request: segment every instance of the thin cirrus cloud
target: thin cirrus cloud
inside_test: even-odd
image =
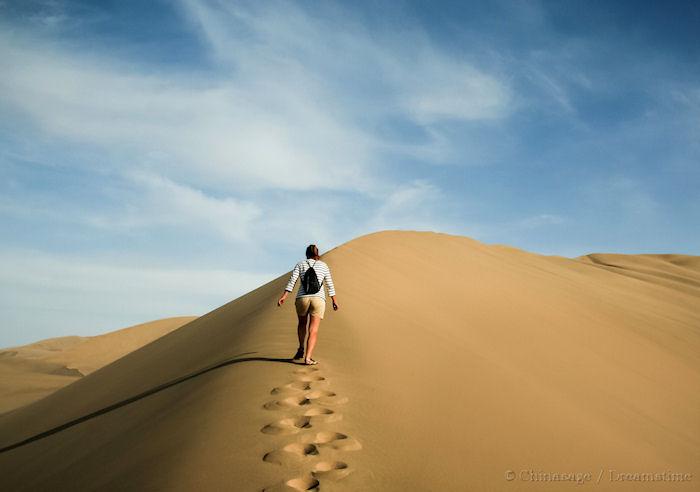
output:
[[[349,170],[336,173],[336,183],[325,173],[319,173],[323,160],[323,146],[305,146],[290,123],[291,118],[309,122],[316,116],[316,137],[330,146],[342,132],[335,123],[312,109],[302,108],[287,115],[258,108],[260,98],[240,88],[213,80],[191,81],[184,77],[166,75],[156,76],[126,71],[100,61],[88,61],[69,54],[45,52],[41,47],[18,47],[10,41],[0,48],[5,72],[2,81],[5,103],[21,111],[46,132],[98,147],[108,147],[126,157],[137,167],[145,160],[145,154],[157,152],[162,155],[161,163],[152,163],[161,170],[204,185],[223,181],[229,188],[238,189],[248,186],[294,187],[335,186],[339,183],[356,181]],[[366,161],[362,141],[352,151],[345,149],[360,162]],[[308,171],[313,179],[304,181],[293,179],[300,168]]]
[[[139,167],[146,152],[159,152],[165,157],[157,172],[203,187],[215,185],[234,190],[268,187],[290,189],[351,189],[369,193],[385,193],[388,183],[382,183],[376,171],[388,154],[438,157],[449,152],[449,146],[432,125],[442,120],[491,120],[508,116],[511,89],[501,80],[444,54],[416,33],[417,59],[390,42],[372,41],[357,26],[317,22],[287,3],[280,12],[266,5],[244,15],[230,4],[223,14],[209,3],[186,1],[183,8],[218,62],[216,73],[171,71],[159,72],[111,58],[75,54],[35,37],[0,33],[3,103],[23,113],[46,132],[119,152]],[[425,128],[423,144],[382,138],[371,131],[387,119],[399,118]],[[382,104],[376,104],[376,94],[346,87],[349,80],[366,77],[365,84],[384,87]],[[336,40],[332,50],[319,40]]]
[[[261,208],[253,202],[240,200],[230,197],[216,198],[208,195],[199,190],[176,183],[165,177],[141,171],[130,172],[127,176],[132,187],[132,205],[119,213],[107,215],[88,215],[86,219],[90,225],[107,228],[144,229],[161,226],[176,227],[195,231],[201,227],[219,234],[221,238],[236,243],[244,243],[250,241],[250,232],[252,225],[262,214]],[[143,210],[148,210],[149,214],[144,214]]]
[[[439,211],[443,217],[449,209],[449,205],[439,188],[424,180],[416,180],[399,187],[388,194],[383,202],[369,222],[370,228],[377,230],[392,228],[392,224],[401,223],[407,228],[421,230],[430,229],[440,231],[449,230],[451,222],[447,220],[438,220],[433,216],[434,212]]]
[[[267,79],[281,70],[292,78],[299,77],[304,84],[314,85],[315,81],[324,80],[327,84],[314,87],[315,96],[327,97],[325,103],[330,107],[336,105],[332,100],[340,90],[346,92],[351,84],[360,87],[356,97],[366,96],[369,103],[379,95],[382,104],[359,107],[360,111],[374,113],[375,118],[386,116],[400,116],[426,126],[445,119],[466,120],[489,120],[505,117],[510,113],[512,100],[511,90],[506,82],[436,48],[420,29],[410,29],[397,36],[376,37],[371,34],[347,11],[334,11],[335,17],[325,18],[323,22],[314,21],[307,13],[290,3],[240,4],[183,0],[182,5],[194,25],[211,48],[213,57],[233,69]],[[374,94],[361,94],[361,89],[370,87]]]
[[[369,32],[347,11],[332,10],[333,16],[317,20],[291,3],[238,4],[184,0],[181,4],[191,22],[212,50],[212,57],[237,72],[271,80],[282,71],[285,85],[291,80],[299,81],[299,86],[313,90],[313,97],[329,109],[340,110],[351,122],[368,115],[375,119],[400,117],[426,127],[443,120],[491,120],[507,117],[512,109],[512,91],[505,79],[483,71],[438,49],[419,28],[408,29],[399,35],[377,36]],[[373,143],[380,148],[387,144],[374,139]],[[342,109],[344,100],[351,103]],[[373,91],[362,91],[371,86]]]

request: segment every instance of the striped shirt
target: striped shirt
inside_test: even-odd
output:
[[[328,290],[328,295],[335,296],[335,291],[329,267],[323,261],[310,259],[298,262],[295,266],[285,290],[291,293],[299,277],[303,278],[306,271],[312,266],[317,275],[318,280],[321,287],[318,293],[312,294],[307,294],[304,289],[303,282],[300,282],[300,286],[296,296],[296,298],[302,297],[317,296],[325,300],[326,294],[323,286],[325,284]]]

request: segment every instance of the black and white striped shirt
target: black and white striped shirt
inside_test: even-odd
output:
[[[303,278],[306,271],[312,266],[317,275],[318,280],[321,287],[318,293],[312,294],[307,294],[304,289],[303,283],[301,281],[296,297],[318,296],[325,300],[326,294],[323,286],[325,284],[328,290],[328,296],[335,296],[335,291],[329,267],[323,261],[310,259],[298,262],[293,269],[290,279],[285,290],[291,293],[299,277]]]

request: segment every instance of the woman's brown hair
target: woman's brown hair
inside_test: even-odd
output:
[[[309,259],[318,259],[319,257],[319,251],[316,245],[314,244],[310,244],[306,249],[306,258]]]

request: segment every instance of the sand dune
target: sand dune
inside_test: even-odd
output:
[[[341,308],[337,313],[327,309],[316,354],[320,364],[310,368],[285,361],[295,350],[294,304],[274,305],[288,278],[288,273],[30,405],[0,417],[0,467],[5,488],[13,490],[305,490],[320,486],[322,490],[574,490],[575,482],[550,480],[576,474],[598,490],[697,490],[700,471],[700,259],[677,255],[592,255],[575,259],[540,255],[445,234],[390,231],[363,236],[334,249],[322,257],[332,268]],[[665,473],[691,473],[690,481],[641,483],[619,473]]]
[[[27,345],[0,350],[0,414],[9,411],[35,401],[100,368],[187,323],[197,317],[177,317],[148,322],[101,335],[89,337],[68,336],[44,340]]]
[[[700,257],[679,255],[651,255],[591,254],[579,258],[580,260],[589,262],[612,272],[638,279],[650,283],[654,283],[687,293],[691,295],[697,295],[700,290],[700,281],[695,274],[700,270]]]

